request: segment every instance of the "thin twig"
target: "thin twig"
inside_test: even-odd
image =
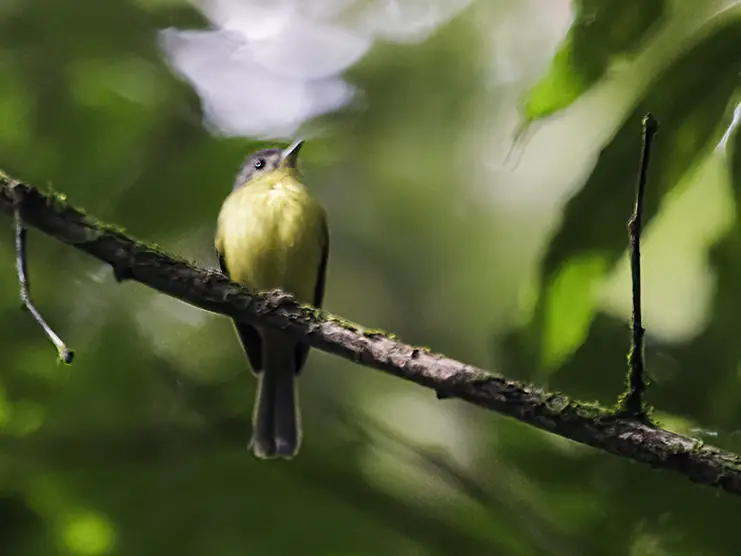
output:
[[[26,241],[26,237],[27,231],[23,224],[20,213],[20,209],[17,206],[14,211],[15,224],[16,254],[16,261],[22,307],[27,309],[57,349],[60,360],[67,364],[71,363],[74,356],[74,352],[68,348],[61,339],[47,323],[31,301],[30,296],[30,287],[27,270]]]
[[[632,320],[632,338],[631,347],[628,358],[629,370],[626,393],[622,397],[620,401],[620,409],[626,413],[638,417],[645,417],[645,410],[643,396],[647,383],[645,372],[644,339],[645,330],[642,325],[640,247],[640,241],[642,230],[642,224],[643,202],[650,159],[650,152],[654,137],[658,130],[658,122],[649,112],[643,119],[643,145],[636,191],[636,197],[633,214],[629,222],[628,227],[631,250],[632,298],[633,307]]]
[[[199,268],[188,262],[171,257],[155,247],[136,241],[117,229],[80,212],[65,202],[25,184],[21,184],[0,174],[0,210],[14,214],[14,191],[22,197],[24,222],[110,265],[127,269],[131,279],[205,310],[226,315],[234,319],[280,331],[310,346],[430,389],[506,415],[533,426],[616,455],[644,463],[656,469],[674,470],[695,482],[719,487],[741,496],[741,456],[711,446],[695,439],[666,430],[649,423],[598,405],[571,400],[564,395],[505,378],[398,340],[392,335],[374,332],[327,313],[297,303],[290,295],[280,291],[257,293],[231,281],[220,273]]]

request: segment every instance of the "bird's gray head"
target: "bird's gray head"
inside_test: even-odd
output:
[[[298,154],[303,143],[303,140],[298,140],[284,150],[273,148],[260,150],[248,156],[245,160],[241,168],[234,185],[234,190],[248,184],[255,179],[278,170],[290,169],[297,170]]]

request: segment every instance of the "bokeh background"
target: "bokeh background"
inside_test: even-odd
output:
[[[326,309],[477,365],[583,399],[612,404],[624,386],[630,305],[626,223],[631,210],[643,113],[651,110],[662,124],[650,173],[644,255],[644,302],[654,415],[666,427],[736,451],[741,451],[741,231],[738,204],[741,187],[741,153],[736,149],[734,111],[741,89],[741,4],[716,0],[277,0],[3,0],[0,4],[0,167],[17,178],[63,192],[78,207],[204,266],[217,266],[211,245],[216,214],[246,153],[302,135],[305,181],[328,209],[332,236]],[[229,322],[130,283],[116,284],[109,268],[32,230],[28,236],[34,301],[78,354],[72,367],[57,365],[53,348],[18,304],[11,218],[0,217],[0,473],[0,553],[11,555],[460,555],[737,555],[739,499],[548,434],[333,357],[314,351],[301,383],[305,434],[302,454],[292,462],[256,462],[246,450],[254,384]]]

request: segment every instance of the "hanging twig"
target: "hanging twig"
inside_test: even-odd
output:
[[[26,246],[26,237],[27,231],[23,224],[20,212],[20,208],[16,207],[14,212],[16,237],[16,261],[22,307],[28,310],[57,349],[60,360],[69,365],[73,361],[74,352],[68,348],[62,340],[46,322],[30,300],[30,288],[27,271]]]
[[[632,322],[632,336],[631,349],[628,356],[629,368],[627,384],[627,390],[620,400],[620,408],[623,412],[638,417],[645,416],[643,394],[647,385],[645,374],[644,339],[645,330],[642,325],[641,294],[640,243],[642,228],[643,201],[647,178],[651,147],[654,137],[658,130],[658,121],[649,113],[643,118],[643,145],[633,214],[628,224],[629,237],[631,248],[632,300],[633,305]]]

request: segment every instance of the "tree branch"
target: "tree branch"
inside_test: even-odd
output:
[[[684,436],[670,432],[633,418],[621,417],[604,407],[569,400],[566,396],[507,379],[397,340],[393,336],[366,330],[357,325],[295,302],[291,296],[279,291],[257,294],[230,281],[219,272],[200,269],[184,261],[172,258],[152,246],[133,240],[120,231],[97,221],[68,205],[62,198],[44,194],[34,188],[0,175],[0,209],[12,215],[16,200],[24,222],[111,265],[117,273],[200,308],[282,331],[313,347],[435,390],[439,397],[457,398],[511,417],[541,429],[622,457],[683,474],[694,482],[721,487],[728,492],[741,495],[741,457]]]

